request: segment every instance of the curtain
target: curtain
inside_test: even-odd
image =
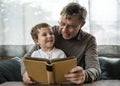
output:
[[[30,35],[31,28],[35,25],[39,23],[44,22],[48,23],[51,25],[57,25],[60,17],[60,12],[64,6],[70,2],[77,2],[87,8],[88,13],[86,23],[84,27],[82,29],[92,34],[96,37],[98,46],[99,45],[119,45],[120,43],[120,9],[120,0],[0,0],[0,45],[22,45],[33,44],[33,41]]]
[[[93,33],[91,34],[95,35],[96,39],[97,39],[97,43],[100,45],[120,45],[120,0],[91,0],[91,1],[89,0],[89,17],[90,33]]]

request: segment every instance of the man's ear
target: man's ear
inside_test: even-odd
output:
[[[86,22],[87,21],[83,21],[80,26],[80,28],[82,28]]]
[[[35,44],[39,44],[38,39],[34,39]]]

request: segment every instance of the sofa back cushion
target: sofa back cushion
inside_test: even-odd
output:
[[[102,73],[101,75],[101,79],[104,80],[118,79],[120,79],[120,58],[111,58],[103,57],[99,57],[100,64]]]

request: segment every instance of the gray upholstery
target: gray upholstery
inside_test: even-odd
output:
[[[116,57],[119,58],[120,58],[120,46],[114,45],[98,45],[97,49],[99,57],[100,56],[104,56],[111,57],[115,57],[116,59]]]
[[[14,56],[23,57],[21,56],[25,55],[25,53],[26,53],[32,48],[33,44],[29,45],[0,45],[0,56]],[[98,45],[97,49],[98,51],[99,56],[110,56],[119,57],[120,55],[119,51],[120,53],[120,46],[112,45]]]
[[[0,45],[0,57],[5,56],[14,56],[21,57],[25,55],[25,53],[27,53],[30,49],[30,47],[31,49],[33,45],[32,44],[30,45]]]

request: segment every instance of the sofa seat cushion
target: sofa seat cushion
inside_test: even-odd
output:
[[[14,57],[16,58],[13,58],[9,60],[1,60],[0,63],[0,83],[2,83],[8,81],[22,81],[21,73],[20,69],[21,71],[20,58],[18,57]]]
[[[100,64],[102,73],[101,75],[101,79],[104,80],[118,79],[120,79],[120,58],[111,58],[103,57],[99,57]]]

